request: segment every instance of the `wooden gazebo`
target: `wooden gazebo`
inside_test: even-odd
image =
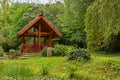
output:
[[[41,14],[39,14],[38,16],[29,23],[21,30],[18,32],[17,37],[18,38],[20,38],[20,36],[23,40],[22,50],[20,50],[24,53],[39,52],[45,47],[53,47],[52,40],[53,38],[60,37],[61,35],[61,34],[56,27],[55,27]],[[30,43],[30,40],[33,41],[31,45]]]

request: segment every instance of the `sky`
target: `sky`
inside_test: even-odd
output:
[[[14,0],[14,2],[20,2],[21,3],[26,2],[33,3],[31,2],[35,3],[39,3],[43,4],[50,3],[55,3],[57,1],[62,1],[63,2],[65,0]]]
[[[29,3],[37,3],[38,5],[38,3],[42,4],[51,3],[55,3],[56,1],[60,1],[64,3],[64,0],[63,0],[10,0],[14,2],[25,3],[23,2],[28,3],[28,2],[29,1]],[[2,0],[0,0],[0,1],[4,1]],[[1,3],[0,6],[1,8]],[[10,2],[10,4],[11,4],[11,3]]]

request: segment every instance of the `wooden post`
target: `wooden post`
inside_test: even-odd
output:
[[[33,51],[36,52],[35,46],[36,42],[36,34],[34,34],[34,40]],[[35,29],[35,25],[34,28],[34,33],[36,30]]]
[[[40,48],[41,43],[39,42],[41,42],[40,38],[42,37],[40,37],[41,33],[40,35],[41,29],[41,25],[39,21],[38,28],[38,53],[41,49],[41,46]]]
[[[29,51],[28,39],[28,35],[26,35],[25,38],[25,52],[28,53]]]
[[[36,39],[35,41],[36,36],[35,38],[36,34],[34,34],[34,46],[36,43]],[[34,33],[35,31],[35,26],[34,28]]]
[[[24,53],[25,45],[25,35],[23,35],[23,44],[21,50],[22,53]]]
[[[49,40],[49,47],[52,47],[52,35],[50,33]]]

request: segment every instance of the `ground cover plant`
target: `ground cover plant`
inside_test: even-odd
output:
[[[0,75],[3,79],[4,80],[14,79],[33,80],[42,80],[51,79],[56,80],[56,79],[60,80],[64,79],[83,80],[102,80],[100,79],[106,80],[110,79],[111,80],[115,80],[113,79],[119,80],[120,78],[120,56],[110,55],[102,56],[106,54],[103,54],[99,55],[95,54],[91,55],[91,60],[87,61],[88,62],[84,61],[80,62],[72,60],[69,61],[67,58],[68,57],[42,57],[38,55],[36,55],[32,58],[23,60],[19,59],[12,59],[0,60]]]

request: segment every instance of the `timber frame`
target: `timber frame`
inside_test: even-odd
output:
[[[21,30],[19,31],[16,37],[18,38],[22,38],[23,40],[23,42],[21,52],[26,53],[36,52],[40,52],[44,47],[53,47],[52,39],[55,38],[60,37],[61,35],[61,34],[58,29],[51,24],[42,14],[38,14],[40,15],[36,15],[38,16],[35,18],[29,23]],[[29,41],[32,36],[33,40],[33,44],[29,44]],[[44,40],[44,43],[41,43],[41,38],[43,42]]]

